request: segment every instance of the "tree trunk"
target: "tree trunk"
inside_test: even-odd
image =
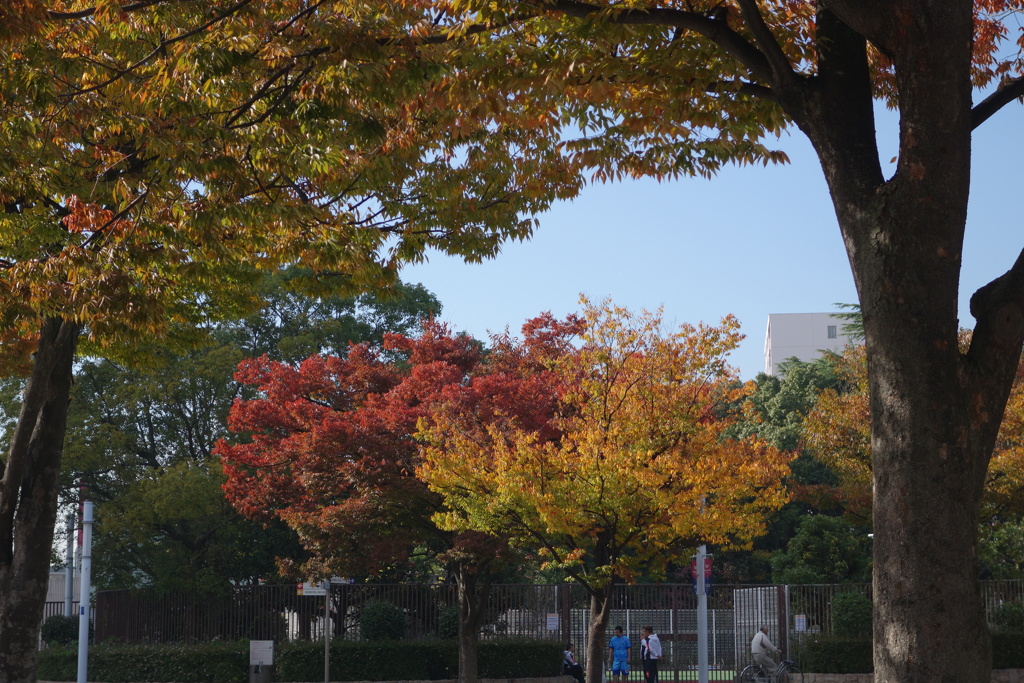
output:
[[[49,319],[43,322],[33,362],[33,370],[26,384],[22,406],[0,482],[0,680],[10,683],[34,683],[39,633],[48,585],[50,555],[57,509],[58,484],[76,345],[80,326],[60,319]],[[82,595],[82,603],[87,604],[88,596]]]
[[[459,615],[458,632],[459,664],[459,683],[478,683],[478,634],[483,616],[485,612],[489,598],[491,579],[490,573],[485,570],[477,572],[478,568],[459,563],[454,571],[457,587]]]
[[[977,521],[985,474],[1021,349],[1021,309],[1024,287],[1003,282],[1020,278],[1020,264],[978,298],[976,329],[969,353],[958,350],[958,290],[970,178],[971,98],[971,2],[923,0],[890,4],[885,18],[856,3],[826,2],[847,17],[848,24],[824,9],[818,16],[819,76],[812,83],[787,83],[787,109],[813,142],[825,173],[857,285],[866,336],[871,403],[874,541],[874,667],[877,682],[988,681],[991,672],[988,633],[977,583]],[[900,112],[900,151],[896,175],[885,181],[878,159],[865,38],[851,27],[870,28],[873,41],[889,54],[895,66]]]
[[[610,615],[611,599],[614,588],[614,584],[610,582],[607,586],[598,588],[594,587],[589,587],[591,608],[588,626],[587,645],[586,678],[588,683],[602,683],[607,644],[606,635]]]

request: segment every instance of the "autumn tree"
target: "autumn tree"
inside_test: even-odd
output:
[[[837,363],[837,372],[843,380],[843,387],[828,387],[818,395],[816,403],[804,421],[802,443],[812,458],[827,466],[837,477],[831,492],[846,514],[870,526],[872,509],[872,475],[869,394],[867,376],[866,351],[864,346],[847,347]]]
[[[865,347],[849,347],[837,363],[837,371],[843,379],[843,389],[829,388],[820,393],[804,424],[803,443],[813,458],[827,465],[837,476],[833,494],[843,507],[845,514],[861,524],[872,522],[872,472],[874,467],[869,416],[870,400]],[[983,558],[981,569],[987,575],[1016,578],[1017,572],[1010,567],[1024,563],[1024,554],[1016,540],[1024,518],[1024,373],[1024,360],[1018,367],[990,464],[986,473],[979,514],[980,547]],[[962,330],[958,341],[963,348],[968,348],[972,334]]]
[[[990,660],[985,614],[977,586],[977,524],[986,472],[1024,340],[1024,252],[1007,273],[998,273],[970,299],[975,332],[968,350],[957,346],[959,282],[970,186],[972,133],[1024,94],[1018,0],[695,0],[527,0],[380,3],[359,16],[379,17],[380,6],[421,9],[421,21],[410,30],[398,20],[389,23],[394,45],[415,38],[439,48],[437,91],[456,93],[463,118],[485,126],[514,119],[547,130],[593,179],[713,174],[722,164],[783,161],[768,139],[790,126],[805,134],[817,153],[852,267],[868,351],[873,464],[875,676],[881,681],[987,680]],[[899,112],[899,134],[894,174],[884,172],[876,133],[875,106],[879,101]]]
[[[540,431],[501,409],[485,414],[465,410],[457,392],[421,422],[421,436],[427,441],[418,475],[443,497],[448,510],[435,516],[442,528],[508,534],[521,543],[540,546],[541,557],[583,585],[591,595],[591,618],[588,630],[588,680],[601,679],[605,635],[614,585],[644,572],[663,573],[667,564],[685,557],[702,541],[723,546],[744,545],[764,530],[764,516],[786,501],[782,479],[788,471],[787,460],[779,451],[756,439],[733,440],[722,438],[731,421],[716,417],[716,408],[730,397],[732,378],[724,357],[741,339],[735,318],[727,318],[718,326],[682,326],[677,330],[664,330],[660,313],[633,313],[607,303],[585,305],[578,346],[564,346],[544,360],[545,370],[564,388],[550,429]],[[478,390],[471,381],[460,388],[464,394]]]
[[[984,478],[1024,339],[1024,257],[972,297],[975,333],[968,351],[958,349],[958,286],[969,193],[971,132],[1024,93],[1016,16],[1020,0],[697,0],[566,0],[323,2],[241,0],[235,3],[154,1],[137,3],[61,3],[48,13],[40,1],[8,3],[0,14],[5,62],[2,124],[5,269],[3,311],[8,350],[38,347],[30,389],[6,468],[0,507],[0,531],[20,510],[21,543],[0,532],[7,556],[49,537],[49,516],[15,500],[24,480],[55,468],[27,453],[58,453],[71,358],[80,329],[98,340],[123,338],[189,312],[217,279],[219,295],[241,284],[252,260],[308,260],[324,270],[338,266],[369,287],[428,246],[473,257],[494,254],[502,239],[530,234],[520,215],[544,208],[552,196],[572,196],[582,178],[713,174],[723,163],[784,161],[765,139],[792,125],[808,136],[821,162],[858,288],[869,355],[875,534],[875,673],[880,680],[987,679],[989,647],[973,559]],[[0,571],[0,599],[28,603],[20,618],[0,603],[0,656],[33,637],[44,563],[35,561],[15,599],[7,570]],[[880,98],[900,116],[896,172],[887,178],[878,153],[873,105]],[[950,567],[946,555],[969,558]]]
[[[261,278],[259,312],[236,320],[208,321],[199,329],[173,330],[167,337],[136,346],[137,363],[89,357],[77,363],[62,472],[63,500],[73,504],[84,485],[97,506],[94,545],[93,583],[102,589],[146,585],[162,590],[187,589],[192,593],[223,590],[231,583],[276,577],[275,557],[297,557],[302,553],[292,534],[281,522],[271,525],[244,519],[224,500],[222,467],[211,451],[215,442],[227,434],[226,413],[243,388],[231,377],[245,356],[266,353],[274,359],[293,361],[317,352],[344,353],[351,342],[381,343],[385,332],[410,332],[419,328],[420,320],[440,312],[440,302],[421,286],[398,283],[388,297],[382,292],[346,297],[334,295],[312,296],[290,288],[291,283],[309,276],[309,272],[293,267]]]
[[[226,491],[231,504],[254,519],[281,519],[297,532],[311,559],[294,569],[304,575],[376,575],[408,565],[414,552],[426,550],[447,566],[457,585],[459,600],[460,680],[477,680],[476,641],[493,574],[510,557],[505,539],[499,534],[438,529],[432,517],[443,510],[443,500],[415,475],[420,456],[415,436],[418,421],[429,415],[436,404],[455,391],[474,411],[493,412],[495,404],[535,425],[545,425],[544,410],[554,404],[533,376],[497,371],[497,355],[484,356],[480,343],[428,321],[416,337],[387,333],[382,350],[365,344],[353,346],[345,357],[315,355],[296,365],[260,358],[242,362],[236,378],[259,393],[253,398],[234,402],[228,425],[239,437],[216,446],[228,476]],[[460,390],[466,377],[481,374],[487,364],[487,378],[475,384],[488,389],[471,398]]]
[[[4,369],[28,377],[0,481],[0,678],[31,682],[45,595],[72,371],[77,352],[131,362],[139,341],[255,308],[260,271],[300,263],[311,270],[310,290],[343,285],[355,291],[387,287],[401,263],[421,258],[428,247],[474,259],[494,255],[503,239],[528,237],[534,225],[531,215],[580,182],[543,130],[501,124],[468,126],[457,110],[424,86],[437,74],[437,63],[419,58],[417,40],[391,53],[383,24],[397,20],[404,32],[415,26],[408,13],[392,12],[364,21],[335,4],[287,0],[108,2],[26,0],[0,6],[0,147],[0,332]]]

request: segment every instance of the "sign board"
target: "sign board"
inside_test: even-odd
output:
[[[557,631],[559,628],[559,615],[556,613],[548,613],[546,619],[546,629],[549,631]]]
[[[806,615],[801,614],[799,615],[795,615],[794,620],[794,630],[797,632],[805,632],[807,629],[807,619]]]
[[[250,666],[255,666],[272,665],[274,662],[274,640],[251,640],[250,645],[249,662]]]
[[[305,582],[297,584],[297,594],[300,596],[327,596],[327,588],[316,582]]]
[[[712,592],[712,582],[711,578],[712,568],[712,556],[704,556],[704,582],[705,594],[710,596]],[[695,557],[691,562],[691,581],[695,595],[697,590],[697,561]]]

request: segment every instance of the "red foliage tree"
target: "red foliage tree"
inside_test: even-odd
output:
[[[216,447],[228,478],[225,488],[232,505],[252,518],[277,516],[295,530],[312,557],[297,569],[306,575],[373,573],[406,559],[415,545],[431,545],[451,568],[460,594],[460,676],[465,680],[476,680],[476,635],[489,590],[492,571],[506,556],[504,538],[472,531],[446,532],[434,525],[435,514],[443,513],[441,496],[431,493],[415,472],[418,463],[417,426],[437,409],[462,416],[468,429],[509,419],[544,438],[554,438],[549,418],[558,409],[559,384],[545,368],[545,359],[565,349],[575,331],[573,318],[563,323],[544,315],[523,328],[527,338],[522,344],[506,336],[494,338],[494,347],[485,359],[479,344],[436,323],[426,323],[419,338],[388,334],[383,345],[390,359],[366,345],[352,346],[346,358],[314,356],[295,366],[259,358],[242,362],[235,378],[257,389],[258,398],[236,401],[229,418],[229,428],[240,436],[235,443],[222,442]]]

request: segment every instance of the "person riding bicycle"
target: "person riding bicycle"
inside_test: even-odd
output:
[[[770,654],[779,654],[779,650],[774,646],[767,636],[769,630],[767,625],[762,625],[751,641],[751,652],[756,663],[759,664],[768,676],[774,677],[778,666]]]

